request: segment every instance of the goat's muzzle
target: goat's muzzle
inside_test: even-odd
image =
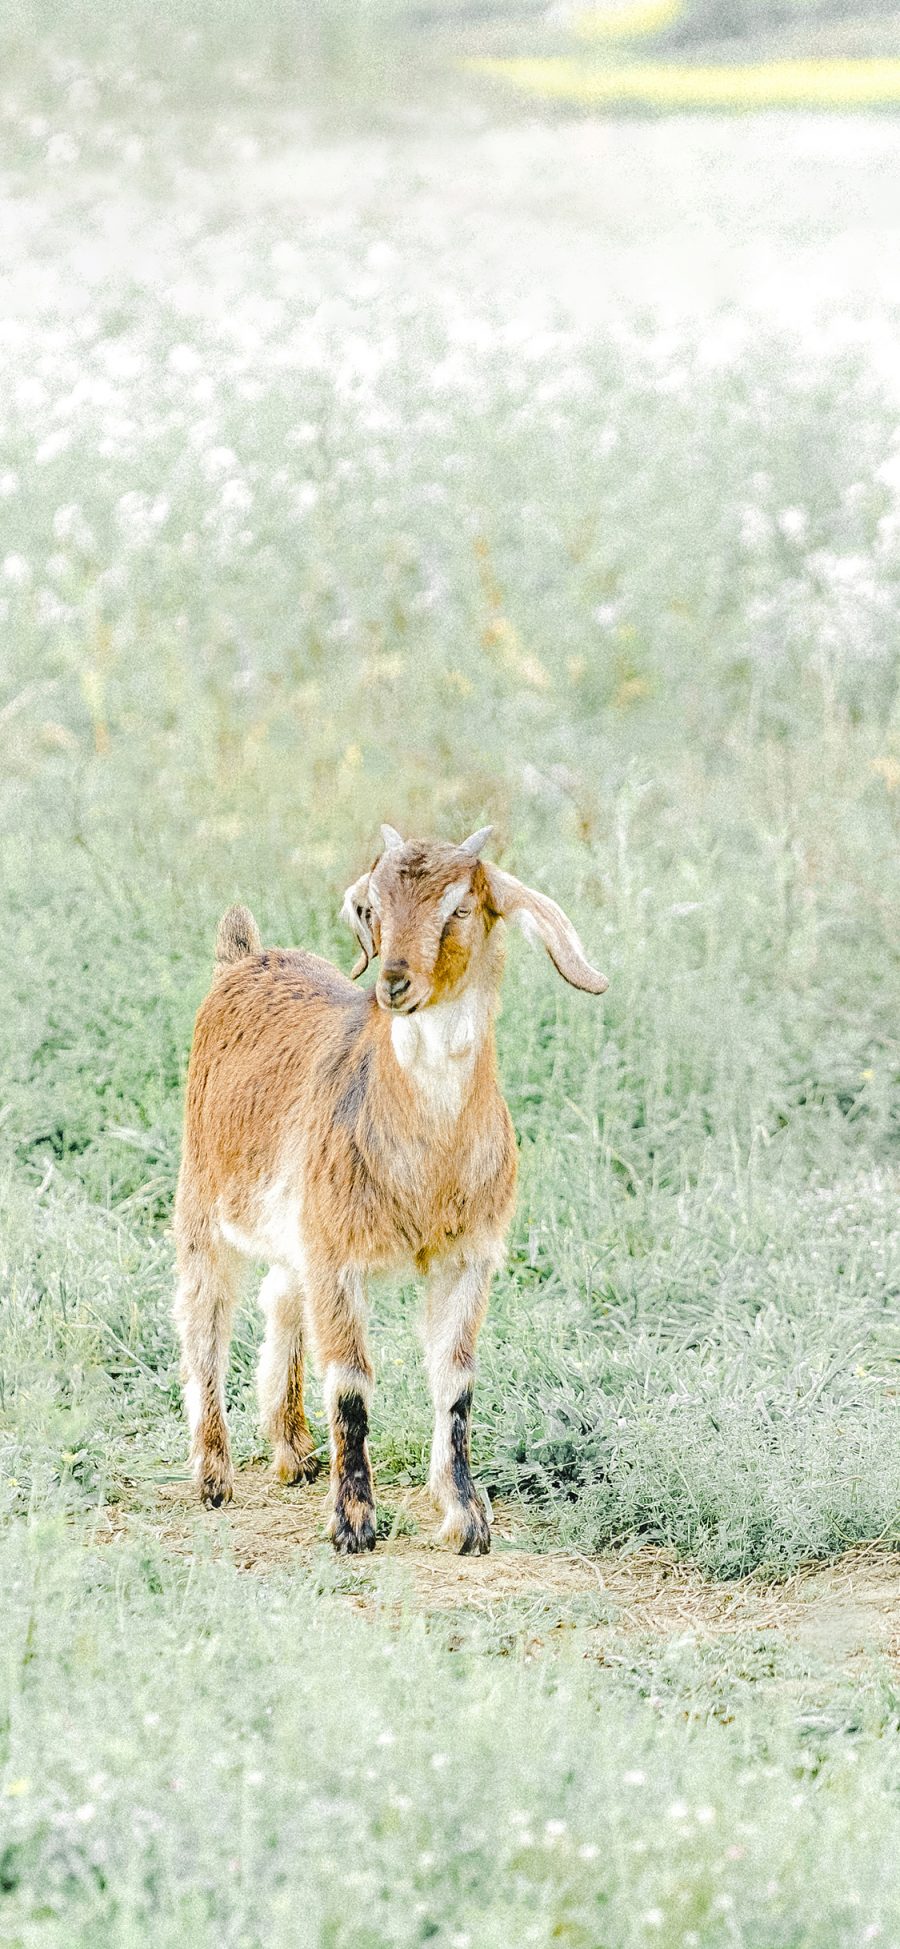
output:
[[[417,991],[419,986],[410,975],[408,965],[403,961],[383,967],[376,986],[376,995],[380,1006],[389,1012],[402,1014],[414,1012],[426,998],[426,994]]]

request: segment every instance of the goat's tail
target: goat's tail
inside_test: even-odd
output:
[[[249,909],[242,905],[233,905],[224,915],[218,925],[216,936],[216,974],[221,973],[245,958],[262,953],[262,942],[258,927]]]

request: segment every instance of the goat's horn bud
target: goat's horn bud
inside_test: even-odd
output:
[[[404,840],[397,830],[389,824],[383,823],[381,827],[381,831],[385,849],[389,851],[404,846]]]
[[[461,844],[459,850],[470,858],[477,859],[495,829],[490,825],[475,832]]]

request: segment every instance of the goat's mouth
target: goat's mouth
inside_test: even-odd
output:
[[[380,1005],[387,1013],[396,1016],[410,1015],[423,1006],[424,997],[409,999],[403,997],[393,1001],[389,999],[383,1001],[378,997]]]
[[[375,986],[376,1001],[383,1011],[393,1016],[412,1014],[425,1005],[430,998],[430,987],[419,979],[414,981],[407,978],[405,984],[395,976],[388,983],[380,977]]]

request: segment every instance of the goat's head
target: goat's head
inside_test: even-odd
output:
[[[357,936],[362,952],[352,972],[356,979],[377,955],[382,964],[375,992],[381,1008],[404,1014],[458,995],[471,980],[497,979],[503,957],[493,932],[497,919],[518,923],[529,939],[544,946],[558,971],[571,985],[597,995],[606,991],[607,979],[590,965],[575,929],[556,903],[479,857],[492,829],[484,828],[458,846],[440,842],[406,841],[391,826],[383,826],[384,851],[370,870],[346,890],[342,913]]]

